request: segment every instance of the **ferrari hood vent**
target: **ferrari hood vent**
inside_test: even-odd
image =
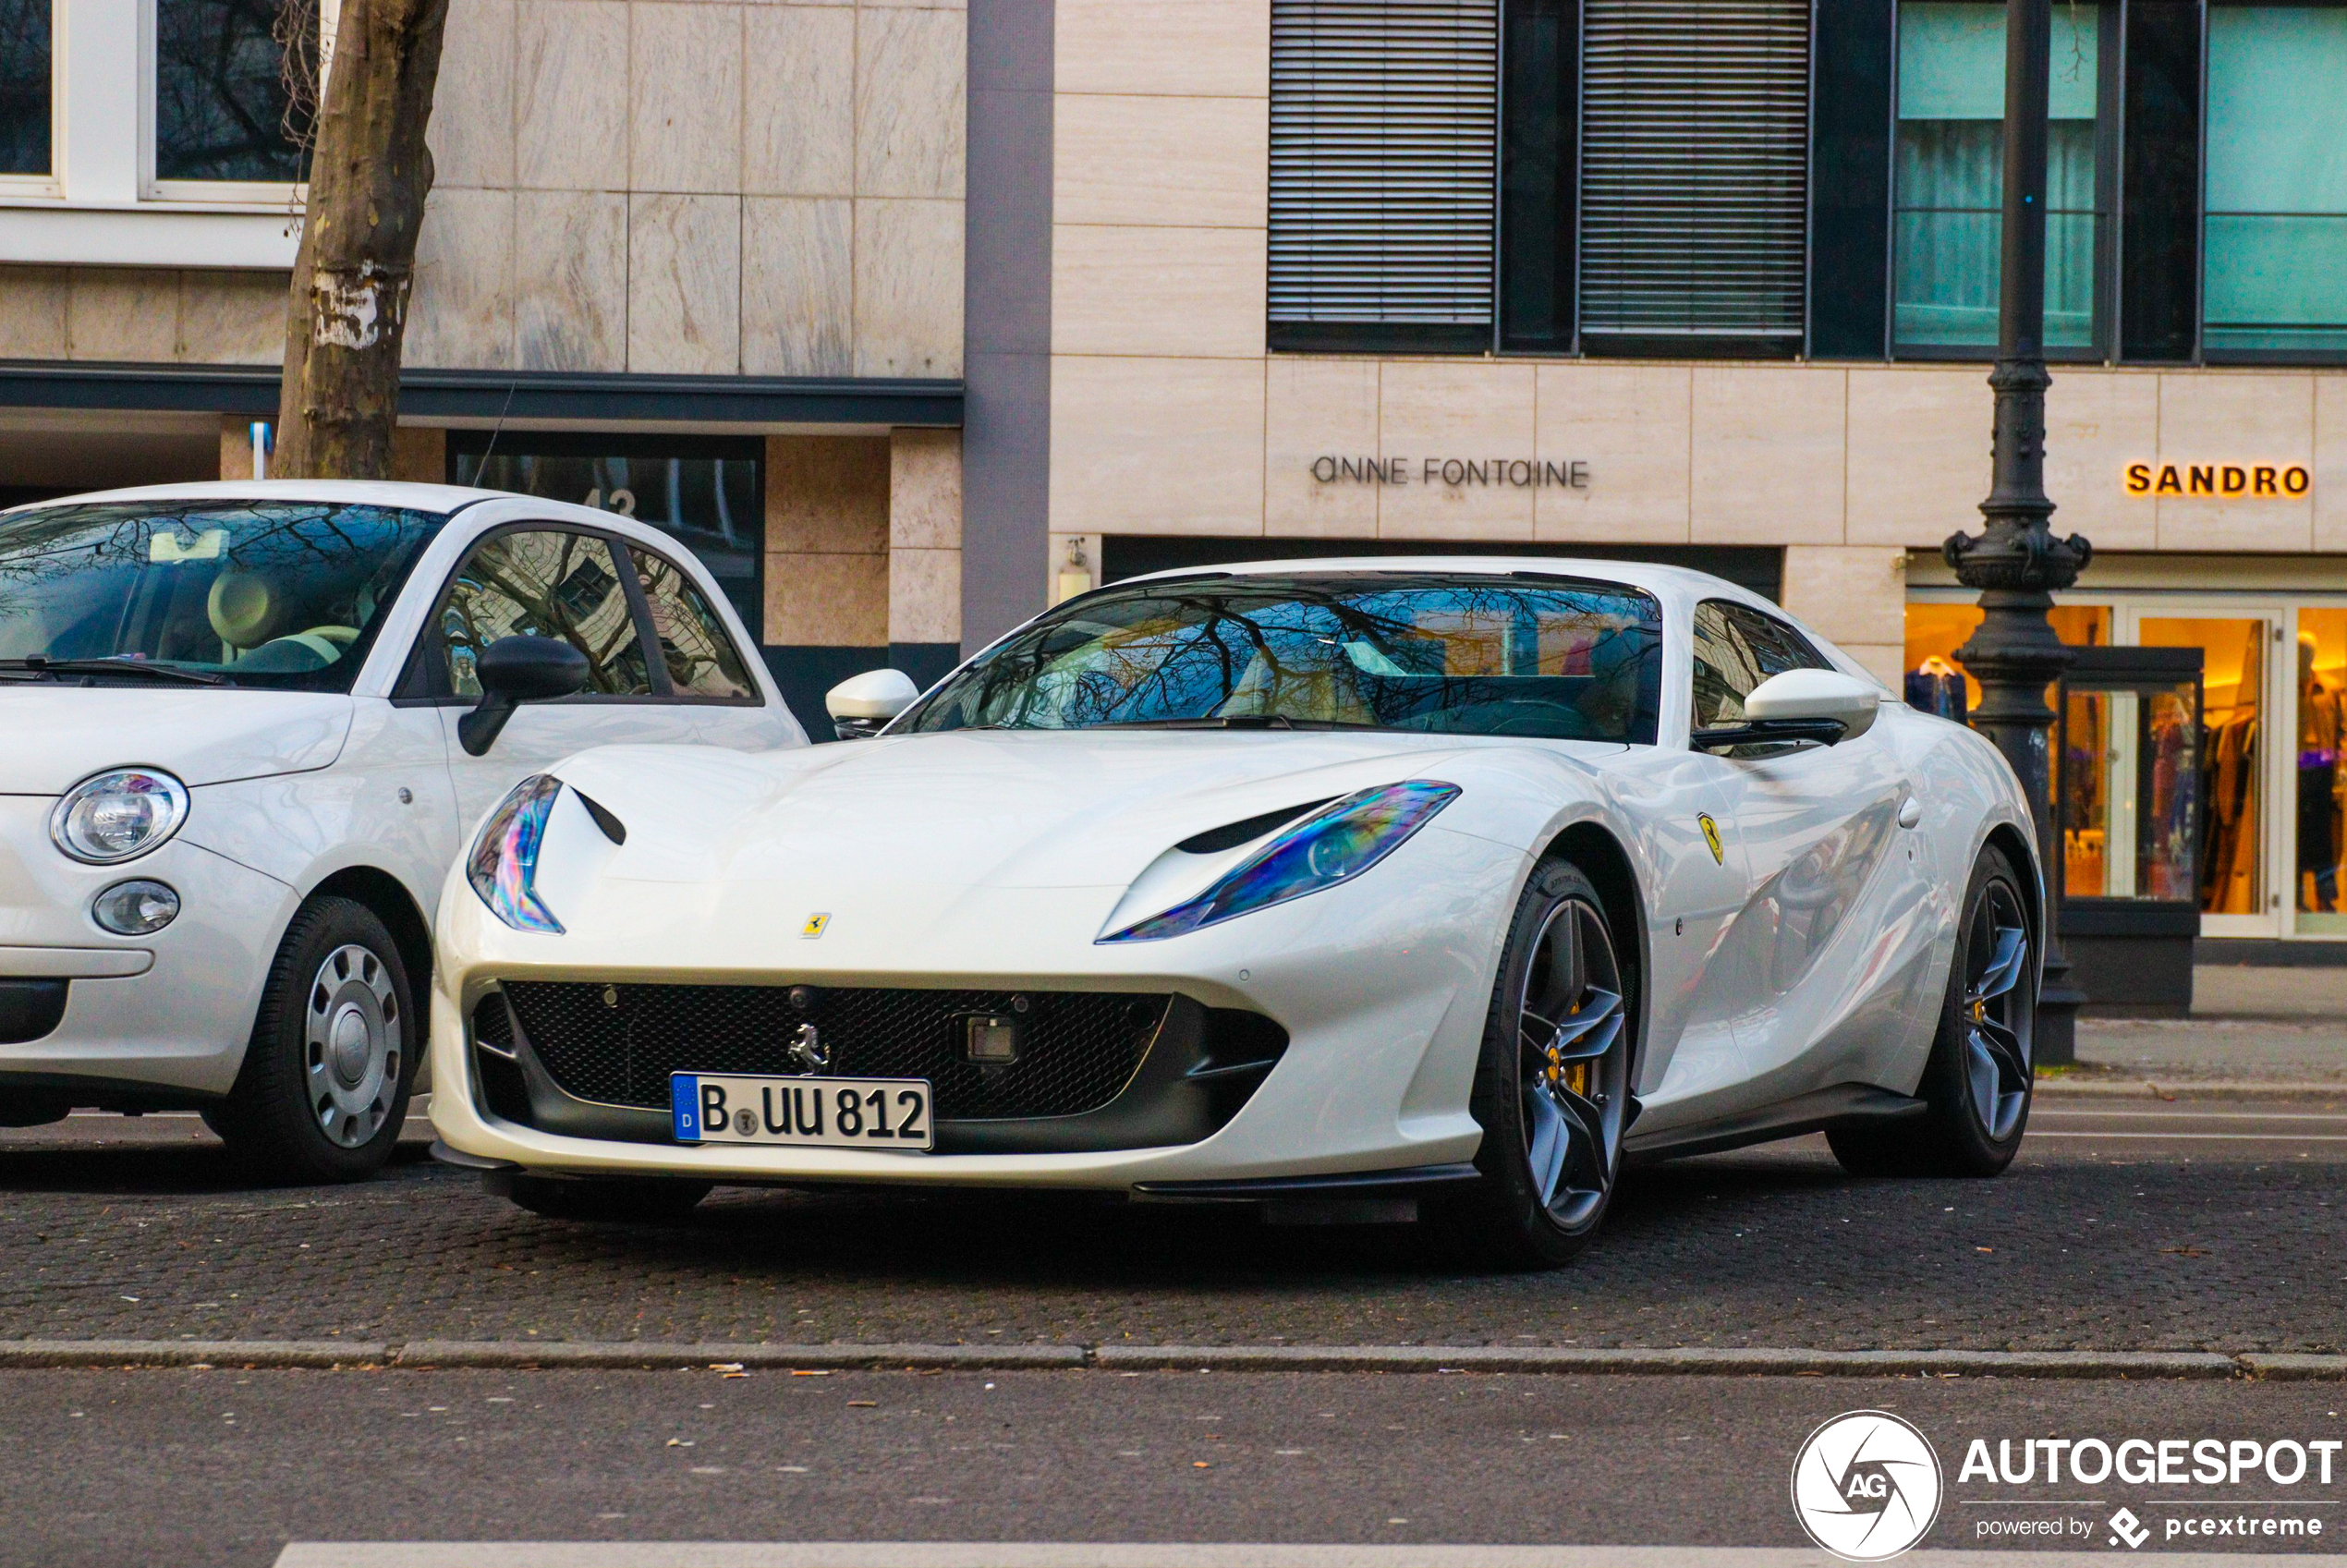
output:
[[[1195,855],[1215,854],[1239,846],[1329,803],[1336,797],[1331,796],[1264,813],[1198,833],[1180,842],[1176,846],[1179,850]]]

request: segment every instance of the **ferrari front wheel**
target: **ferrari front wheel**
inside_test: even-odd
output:
[[[1610,1205],[1621,1167],[1622,1139],[1627,1125],[1635,1033],[1629,987],[1604,899],[1585,872],[1567,860],[1543,862],[1529,880],[1514,915],[1493,996],[1470,1105],[1484,1133],[1476,1162],[1482,1173],[1462,1216],[1479,1250],[1491,1261],[1515,1268],[1552,1268],[1570,1260],[1591,1240]]]

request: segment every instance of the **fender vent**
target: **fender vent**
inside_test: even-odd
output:
[[[1185,852],[1200,855],[1219,853],[1249,842],[1292,820],[1330,803],[1334,797],[1324,798],[1265,813],[1197,834],[1179,843],[1175,847]]]

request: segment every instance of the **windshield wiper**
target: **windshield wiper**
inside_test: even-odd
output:
[[[128,675],[187,684],[215,687],[228,684],[224,677],[140,660],[123,657],[51,659],[37,655],[21,658],[0,659],[0,673],[19,671],[35,675]]]

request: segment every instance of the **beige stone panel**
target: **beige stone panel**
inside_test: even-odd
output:
[[[516,193],[516,361],[521,369],[576,371],[620,371],[627,367],[627,198],[616,192],[526,190]]]
[[[787,646],[881,647],[888,641],[890,603],[889,560],[887,554],[770,553],[765,557],[766,576],[764,643]]]
[[[965,188],[967,24],[961,11],[889,7],[859,16],[855,97],[856,189],[858,195],[959,199]]]
[[[410,364],[453,368],[502,368],[511,365],[514,343],[513,192],[448,188],[432,192],[420,237],[404,358]]]
[[[858,200],[855,202],[855,374],[874,376],[953,377],[962,373],[964,210],[960,201]]]
[[[444,429],[402,425],[395,429],[391,478],[395,481],[439,484],[447,482],[446,452],[446,432]]]
[[[1906,551],[1890,546],[1794,546],[1784,552],[1783,605],[1829,639],[1845,647],[1903,642]]]
[[[766,375],[846,375],[852,372],[854,342],[853,202],[845,199],[753,197],[744,201],[742,312],[744,373]]]
[[[959,549],[962,542],[962,446],[960,431],[906,428],[892,432],[890,442],[889,541],[893,549]]]
[[[63,359],[68,356],[67,320],[72,274],[60,267],[0,267],[0,359]]]
[[[1893,693],[1903,692],[1905,669],[1905,650],[1903,638],[1900,642],[1885,644],[1838,644],[1842,651],[1862,665]]]
[[[2347,551],[2347,377],[2333,374],[2315,376],[2317,409],[2314,471],[2315,548],[2326,552]]]
[[[516,0],[450,0],[428,135],[437,186],[505,187],[515,183]]]
[[[1408,480],[1379,490],[1379,537],[1395,539],[1526,541],[1533,538],[1534,490],[1500,483],[1450,485],[1427,476],[1427,464],[1454,459],[1501,466],[1535,456],[1535,367],[1518,362],[1387,362],[1380,375],[1380,453],[1384,459],[1402,461]]]
[[[1262,99],[1183,98],[1062,93],[1054,103],[1054,217],[1063,224],[1263,227],[1268,222],[1268,104]]]
[[[74,359],[167,363],[179,358],[180,275],[174,270],[81,268],[71,273],[67,308],[68,354]]]
[[[1379,457],[1379,363],[1374,360],[1319,359],[1281,357],[1267,361],[1265,396],[1265,533],[1272,535],[1371,538],[1377,533],[1378,490],[1373,482],[1341,479],[1324,483],[1315,477],[1314,467],[1324,459],[1350,460],[1356,464]]]
[[[626,189],[628,165],[629,7],[619,0],[517,0],[515,90],[516,179],[523,188]]]
[[[1698,542],[1840,543],[1843,538],[1846,372],[1841,369],[1772,366],[1698,366],[1692,371],[1690,536]]]
[[[639,2],[631,6],[630,66],[630,189],[640,191],[713,193],[738,189],[742,166],[743,12],[740,6],[716,4],[648,4]]]
[[[2265,373],[2200,371],[2159,374],[2159,461],[2180,465],[2312,465],[2315,442],[2315,377],[2303,373]],[[2158,548],[2167,551],[2305,551],[2314,548],[2314,500],[2311,493],[2304,498],[2269,500],[2162,497],[2156,499]]]
[[[223,415],[221,419],[219,479],[224,481],[249,480],[254,477],[252,464],[251,421],[241,417]]]
[[[2126,495],[2122,479],[2127,463],[2147,459],[2158,450],[2159,377],[2155,372],[2057,368],[2048,399],[2047,488],[2057,507],[2050,524],[2060,533],[2084,532],[2101,550],[2151,550],[2156,541],[2156,506],[2149,501]],[[1975,493],[1949,529],[1978,529],[1977,505],[1991,487],[1988,460],[1984,455]]]
[[[1056,86],[1061,93],[1269,97],[1271,6],[1261,0],[1058,0],[1055,11]]]
[[[1259,229],[1174,229],[1060,225],[1054,228],[1052,277],[1053,347],[1059,353],[1261,358],[1265,352],[1266,232]]]
[[[1067,532],[1259,535],[1263,530],[1264,366],[1259,362],[1184,359],[1057,357],[1052,370],[1051,527]]]
[[[756,194],[849,196],[854,193],[856,154],[854,116],[857,18],[853,8],[786,5],[752,5],[745,11],[745,110],[743,189]]]
[[[1848,538],[1852,543],[1927,546],[1977,521],[1976,504],[1988,490],[1992,401],[1984,372],[1973,368],[1850,370],[1848,396],[1849,446],[1845,496]]]
[[[856,4],[866,9],[909,8],[967,11],[967,0],[815,0],[821,4]]]
[[[1534,496],[1536,539],[1558,541],[1683,542],[1688,538],[1690,372],[1686,366],[1604,365],[1583,362],[1542,365],[1538,369],[1536,456],[1545,463],[1587,463],[1587,487],[1543,487]]]
[[[742,201],[733,196],[638,195],[629,198],[630,245],[627,336],[630,372],[729,374],[738,371]]]
[[[180,330],[181,357],[191,362],[227,364],[282,364],[285,351],[288,298],[288,277],[274,272],[189,271],[181,274]]]
[[[889,557],[889,604],[888,640],[893,643],[959,643],[961,637],[961,581],[962,552],[958,549],[893,549]]]
[[[890,547],[891,444],[887,438],[862,436],[769,436],[766,444],[766,546],[770,553],[884,554]]]

